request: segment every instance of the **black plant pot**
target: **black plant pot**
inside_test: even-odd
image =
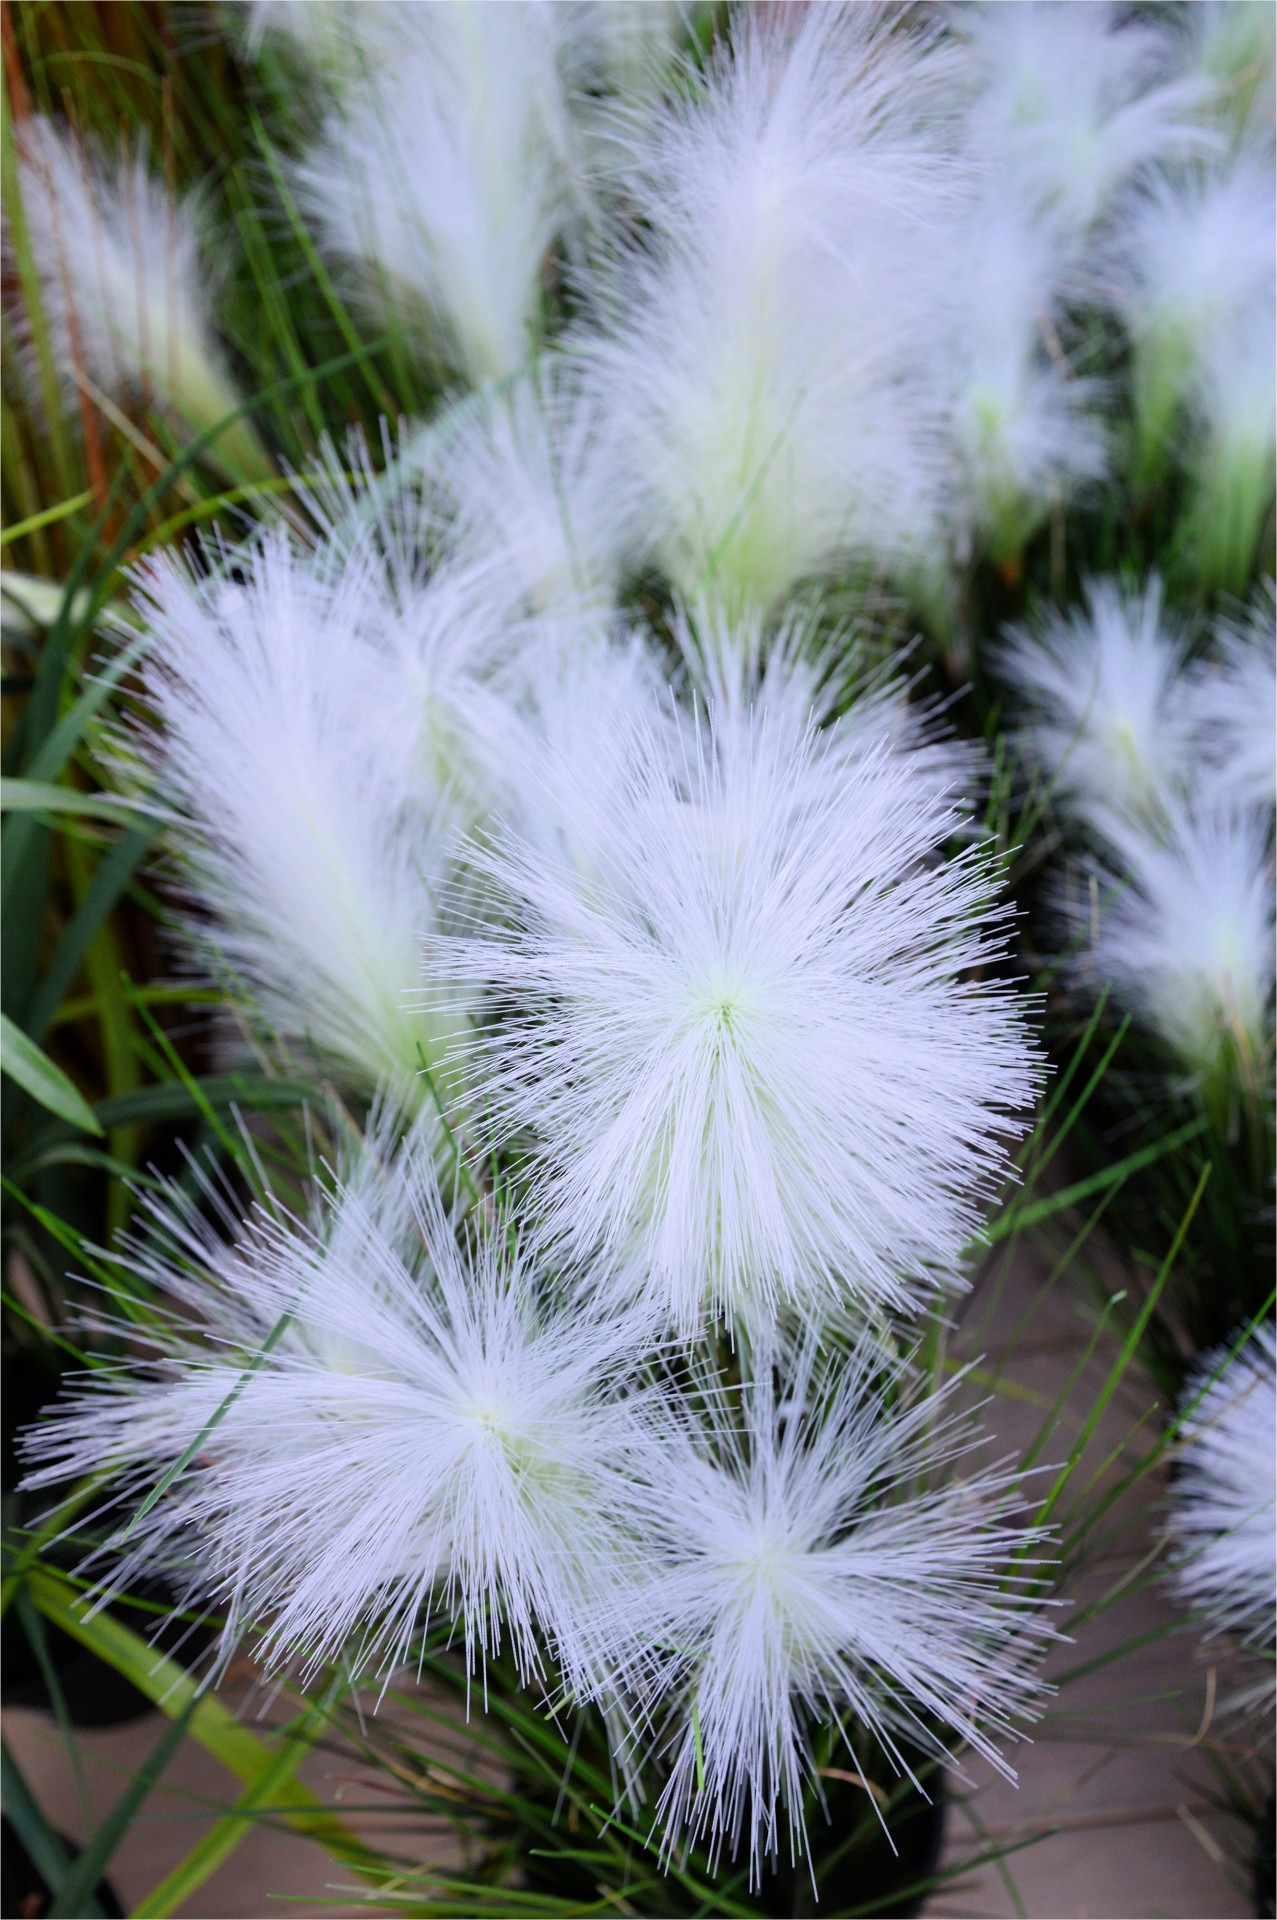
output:
[[[0,1824],[0,1915],[5,1920],[40,1920],[47,1910],[52,1890],[35,1865],[10,1821],[5,1817]],[[102,1879],[94,1890],[94,1899],[101,1913],[111,1920],[124,1916],[124,1910],[109,1881]],[[58,1837],[70,1860],[74,1861],[77,1851],[73,1843],[62,1836]]]

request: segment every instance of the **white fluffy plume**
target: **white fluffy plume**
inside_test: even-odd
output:
[[[1104,275],[1134,343],[1134,390],[1137,418],[1136,479],[1145,482],[1155,479],[1186,430],[1185,409],[1205,368],[1228,351],[1257,308],[1272,308],[1277,277],[1276,204],[1271,157],[1243,151],[1227,168],[1153,179],[1121,209]]]
[[[754,1324],[786,1303],[809,1312],[908,1303],[912,1283],[951,1271],[978,1223],[980,1201],[1005,1165],[1003,1141],[1031,1099],[1036,1076],[1013,991],[968,973],[1001,950],[1006,921],[993,904],[994,870],[979,848],[939,858],[961,815],[907,751],[815,733],[800,706],[773,693],[769,701],[692,716],[679,740],[640,723],[595,750],[619,756],[607,779],[556,765],[553,785],[568,822],[593,807],[592,873],[573,871],[539,841],[503,834],[477,862],[509,907],[511,931],[441,945],[439,964],[492,991],[500,1016],[475,1044],[469,1077],[506,1132],[532,1130],[548,1235],[558,1246],[619,1265],[618,1287],[644,1286],[651,1304],[686,1332],[712,1307]]]
[[[1210,149],[1215,143],[1197,115],[1212,90],[1199,75],[1177,70],[1174,36],[1162,22],[1135,18],[1107,0],[1077,6],[1070,0],[1016,0],[1015,5],[991,4],[962,8],[959,24],[969,44],[972,82],[971,138],[984,163],[1014,189],[1029,196],[1061,230],[1078,234],[1104,213],[1118,189],[1152,163]]]
[[[1052,611],[1037,630],[1011,629],[1000,657],[1000,671],[1025,705],[1030,720],[1021,737],[1054,798],[1094,830],[1110,837],[1137,822],[1162,819],[1195,771],[1194,721],[1183,678],[1188,649],[1187,636],[1165,612],[1160,581],[1153,575],[1140,591],[1128,591],[1112,579],[1091,581],[1083,606],[1068,612]]]
[[[763,1857],[805,1851],[803,1790],[819,1786],[811,1736],[814,1726],[841,1728],[853,1769],[864,1775],[868,1748],[882,1746],[894,1771],[910,1773],[909,1750],[948,1759],[936,1722],[1009,1773],[997,1747],[1034,1708],[1037,1690],[1029,1667],[1046,1627],[1023,1606],[1034,1533],[1006,1523],[1016,1475],[995,1469],[951,1475],[952,1462],[980,1443],[977,1433],[953,1413],[949,1394],[920,1393],[904,1374],[884,1375],[881,1350],[867,1342],[833,1365],[808,1351],[795,1355],[779,1390],[769,1368],[737,1388],[706,1384],[703,1416],[668,1413],[652,1444],[648,1480],[654,1555],[649,1583],[617,1607],[654,1647],[677,1650],[653,1661],[642,1698],[667,1781],[658,1808],[667,1853],[692,1840],[735,1857],[746,1846],[756,1882]]]
[[[1098,416],[1096,382],[1079,375],[1066,361],[1060,331],[1066,306],[1081,284],[1078,254],[1006,182],[999,182],[954,222],[949,246],[937,253],[937,299],[949,302],[952,312],[944,347],[954,381],[953,428],[959,471],[953,494],[960,549],[978,539],[999,562],[1015,555],[1051,507],[1102,476],[1107,466],[1105,437]]]
[[[18,179],[23,218],[36,271],[53,365],[73,403],[85,379],[113,401],[141,399],[168,407],[190,428],[206,429],[240,404],[241,398],[214,330],[208,260],[201,244],[198,202],[174,197],[152,169],[142,146],[115,157],[83,144],[55,122],[34,116],[18,132]],[[217,438],[210,453],[238,477],[258,477],[272,466],[252,431],[242,420]],[[28,345],[28,372],[36,376],[35,345]]]
[[[600,1322],[543,1294],[525,1263],[508,1252],[501,1230],[448,1217],[426,1153],[412,1135],[392,1159],[386,1130],[374,1129],[339,1189],[307,1221],[253,1214],[232,1243],[221,1241],[177,1191],[145,1201],[153,1232],[124,1256],[132,1271],[187,1310],[155,1328],[154,1357],[145,1374],[96,1371],[29,1439],[33,1487],[107,1470],[125,1523],[163,1472],[197,1450],[160,1500],[113,1544],[124,1553],[121,1581],[139,1567],[170,1566],[198,1596],[227,1611],[226,1650],[250,1627],[263,1628],[265,1656],[313,1665],[344,1654],[355,1664],[389,1668],[404,1659],[416,1633],[437,1618],[458,1621],[472,1668],[509,1640],[525,1678],[542,1674],[547,1646],[574,1687],[585,1690],[608,1679],[585,1635],[596,1592],[627,1576],[626,1501],[618,1483],[632,1416],[619,1384],[634,1356],[633,1327]]]
[[[1182,1403],[1186,1417],[1178,1471],[1172,1486],[1172,1533],[1177,1545],[1176,1581],[1182,1596],[1216,1631],[1235,1634],[1271,1658],[1277,1613],[1277,1344],[1271,1323],[1266,1323],[1231,1360],[1221,1351],[1200,1359],[1185,1388]]]
[[[929,118],[940,115],[944,61],[918,34],[871,7],[827,5],[800,12],[745,8],[683,101],[668,104],[633,143],[624,182],[645,223],[646,249],[622,260],[617,277],[600,276],[600,303],[615,305],[615,321],[597,353],[650,524],[649,552],[686,597],[714,591],[734,608],[777,603],[802,578],[836,562],[887,562],[917,543],[936,514],[943,467],[942,410],[935,368],[923,347],[932,313],[923,268],[928,229],[952,172]]]
[[[426,0],[411,8],[403,41],[393,61],[371,68],[351,84],[323,136],[296,167],[298,194],[326,246],[356,265],[368,299],[427,325],[438,356],[479,384],[509,375],[527,363],[541,331],[542,276],[548,257],[577,216],[570,119],[556,59],[552,9],[540,0],[472,5],[463,0]]]
[[[486,398],[477,411],[457,410],[422,462],[427,484],[426,511],[444,553],[468,566],[484,567],[494,573],[493,591],[505,590],[514,609],[535,614],[574,608],[612,609],[633,535],[633,513],[627,498],[624,472],[607,404],[563,357],[545,355],[536,369],[505,392]]]
[[[384,1079],[406,1098],[423,1065],[436,1069],[465,1015],[465,997],[439,988],[430,1012],[404,1004],[421,983],[421,937],[439,927],[439,900],[461,828],[474,816],[473,783],[481,780],[491,703],[475,672],[492,640],[461,587],[443,577],[405,603],[390,592],[380,558],[357,549],[327,577],[279,531],[265,536],[246,558],[246,579],[203,578],[170,556],[150,562],[140,577],[140,610],[151,634],[145,686],[160,729],[143,741],[159,775],[155,801],[169,816],[185,880],[202,910],[191,926],[196,949],[208,967],[228,973],[270,1028],[316,1056],[347,1085],[366,1091]]]
[[[1162,1038],[1191,1073],[1208,1076],[1225,1060],[1233,1060],[1244,1080],[1262,1089],[1270,1060],[1274,964],[1274,913],[1270,806],[1259,809],[1179,805],[1159,835],[1136,830],[1117,836],[1119,872],[1101,874],[1098,931],[1093,946],[1076,963],[1095,985],[1111,982],[1116,1002]],[[1081,931],[1089,926],[1090,906],[1077,913]]]
[[[1220,618],[1215,627],[1215,658],[1198,664],[1193,675],[1193,708],[1211,791],[1245,806],[1271,809],[1277,801],[1277,740],[1273,724],[1277,708],[1277,610],[1272,579],[1257,588],[1242,616]]]

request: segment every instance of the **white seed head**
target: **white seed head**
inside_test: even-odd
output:
[[[140,145],[116,155],[88,147],[51,120],[33,116],[18,133],[18,189],[53,360],[70,402],[76,402],[81,375],[112,399],[141,397],[170,405],[191,424],[204,428],[236,406],[240,399],[214,331],[208,259],[202,248],[197,201],[173,197]],[[27,346],[28,375],[36,377],[35,348]]]
[[[1193,1075],[1211,1075],[1223,1056],[1235,1059],[1245,1080],[1262,1087],[1270,1053],[1274,968],[1274,915],[1270,809],[1192,808],[1180,804],[1162,835],[1131,831],[1117,841],[1122,877],[1101,882],[1098,932],[1093,949],[1080,955],[1076,966],[1095,985],[1111,982],[1116,1004],[1157,1034]]]
[[[1196,0],[1175,22],[1187,31],[1186,65],[1203,78],[1209,89],[1209,108],[1218,118],[1272,149],[1274,130],[1274,69],[1277,52],[1277,14],[1267,0]]]
[[[805,1852],[804,1788],[818,1787],[812,1729],[841,1726],[854,1770],[864,1777],[870,1749],[882,1748],[894,1772],[909,1773],[908,1749],[948,1758],[937,1722],[1009,1774],[998,1747],[1034,1709],[1038,1691],[1029,1665],[1047,1628],[1023,1603],[1034,1533],[1007,1523],[1017,1475],[996,1470],[953,1472],[954,1461],[980,1443],[977,1432],[952,1414],[948,1394],[927,1395],[867,1342],[836,1363],[799,1352],[786,1367],[783,1393],[767,1367],[736,1388],[706,1383],[703,1417],[665,1412],[647,1465],[653,1557],[647,1586],[618,1603],[617,1619],[652,1649],[640,1694],[666,1783],[657,1808],[665,1854],[696,1841],[735,1857],[747,1846],[755,1884],[764,1857]]]
[[[1126,591],[1114,580],[1092,580],[1083,606],[1065,613],[1053,611],[1037,630],[1011,629],[1000,654],[1000,672],[1025,705],[1027,722],[1021,735],[1025,748],[1058,802],[1094,831],[1110,838],[1137,822],[1161,819],[1194,774],[1196,754],[1192,715],[1183,680],[1188,640],[1164,610],[1161,583],[1154,575],[1141,591]]]
[[[1211,366],[1234,350],[1233,344],[1257,309],[1271,309],[1275,299],[1277,206],[1271,159],[1245,150],[1222,169],[1200,170],[1152,179],[1123,203],[1098,276],[1131,335],[1134,349],[1134,382],[1141,480],[1155,480],[1164,461],[1186,437],[1186,411]]]
[[[379,558],[359,550],[327,577],[278,531],[264,536],[240,566],[246,577],[203,579],[170,555],[150,562],[139,578],[139,607],[151,636],[145,684],[159,728],[146,742],[187,885],[199,909],[190,930],[205,967],[229,974],[270,1028],[318,1057],[348,1085],[365,1092],[384,1079],[430,1103],[419,1069],[434,1068],[467,1016],[465,997],[441,987],[430,1014],[405,1004],[421,983],[421,938],[439,925],[440,899],[461,830],[474,814],[473,786],[487,761],[489,699],[473,668],[482,633],[463,595],[442,579],[406,605],[389,592]]]
[[[1078,233],[1095,223],[1120,187],[1153,162],[1211,150],[1217,143],[1197,115],[1212,89],[1199,75],[1175,71],[1175,38],[1161,23],[1132,19],[1106,0],[1079,6],[1068,0],[1016,0],[1016,4],[964,7],[959,22],[969,46],[971,83],[970,136],[975,151],[1018,191],[1029,196],[1067,232]]]
[[[365,73],[348,91],[321,138],[295,169],[298,195],[325,245],[357,267],[362,290],[374,304],[428,325],[437,353],[477,385],[507,376],[527,364],[541,330],[542,274],[551,251],[577,217],[570,120],[556,60],[551,10],[537,0],[472,6],[464,0],[424,0],[410,9],[410,35],[392,63]]]
[[[1274,720],[1277,710],[1277,616],[1271,579],[1256,590],[1241,617],[1222,617],[1216,621],[1214,657],[1197,665],[1192,676],[1194,717],[1207,766],[1201,783],[1212,796],[1223,796],[1245,807],[1272,808],[1277,797],[1277,741]]]
[[[1204,1617],[1212,1633],[1232,1633],[1271,1657],[1277,1611],[1277,1352],[1272,1323],[1266,1323],[1231,1360],[1222,1349],[1199,1360],[1183,1392],[1182,1407],[1186,1417],[1176,1475],[1172,1483],[1172,1532],[1177,1548],[1175,1581],[1184,1600]]]
[[[961,814],[938,794],[934,772],[881,739],[856,751],[796,720],[793,701],[690,716],[679,741],[640,723],[597,750],[617,755],[607,779],[590,769],[574,791],[573,768],[559,765],[553,778],[568,819],[607,803],[592,830],[594,871],[584,878],[538,843],[503,835],[476,861],[513,916],[510,932],[443,945],[441,964],[493,992],[500,1016],[475,1044],[469,1075],[507,1134],[529,1129],[537,1146],[539,1194],[551,1243],[616,1265],[615,1288],[640,1287],[656,1310],[690,1333],[709,1307],[752,1325],[772,1320],[782,1303],[811,1314],[908,1304],[914,1284],[951,1272],[978,1223],[980,1200],[1005,1167],[1003,1137],[1016,1130],[1037,1078],[1013,992],[968,973],[1001,949],[1006,920],[992,905],[993,873],[983,850],[939,857]]]
[[[943,470],[942,401],[927,353],[915,351],[930,322],[923,270],[929,225],[955,171],[930,120],[941,115],[943,62],[927,42],[870,8],[832,5],[805,9],[797,21],[750,7],[737,13],[731,45],[722,44],[683,101],[667,103],[633,141],[623,185],[644,221],[645,240],[598,280],[596,299],[612,322],[594,350],[645,505],[649,534],[646,551],[688,599],[717,593],[734,610],[775,605],[802,579],[836,563],[888,561],[916,543],[936,515]]]
[[[306,1671],[343,1654],[354,1668],[401,1664],[416,1633],[438,1617],[457,1621],[472,1669],[509,1640],[524,1678],[544,1675],[546,1647],[579,1692],[612,1683],[587,1634],[597,1583],[605,1590],[629,1575],[625,1499],[619,1482],[633,1413],[620,1388],[635,1353],[635,1329],[553,1303],[495,1226],[461,1228],[445,1209],[420,1137],[388,1156],[388,1132],[375,1129],[345,1180],[309,1221],[252,1215],[233,1244],[222,1243],[177,1192],[146,1202],[156,1230],[130,1263],[194,1316],[158,1323],[148,1374],[96,1373],[29,1437],[33,1487],[105,1469],[120,1479],[122,1579],[159,1564],[183,1573],[192,1592],[227,1610],[226,1649],[257,1624],[267,1660],[297,1659]],[[130,1533],[126,1524],[139,1497],[198,1440],[197,1454]]]

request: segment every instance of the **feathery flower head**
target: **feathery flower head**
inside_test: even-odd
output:
[[[973,94],[969,133],[973,148],[1071,234],[1092,226],[1121,186],[1151,162],[1211,149],[1216,140],[1195,116],[1210,89],[1199,76],[1174,72],[1174,38],[1161,24],[1130,18],[1106,0],[1079,6],[1068,0],[1016,0],[1016,4],[964,7],[960,25],[968,43]]]
[[[406,996],[421,984],[421,938],[440,923],[439,890],[450,871],[457,832],[470,816],[460,774],[444,784],[439,765],[462,766],[457,737],[466,749],[483,740],[481,690],[455,670],[460,647],[450,627],[462,615],[445,580],[415,608],[416,627],[405,635],[402,613],[387,596],[379,561],[359,551],[327,579],[278,530],[264,535],[248,557],[246,579],[199,578],[177,558],[159,555],[139,576],[140,609],[151,636],[146,690],[160,730],[143,741],[159,775],[157,802],[166,812],[200,917],[191,924],[196,951],[244,982],[264,1019],[285,1038],[305,1045],[360,1091],[387,1079],[402,1097],[431,1098],[418,1077],[423,1064],[436,1072],[465,1012],[465,997],[441,985],[431,1011],[407,1008]],[[423,648],[433,639],[452,657],[453,676],[435,676],[435,705],[417,706],[432,689],[424,671],[417,686],[402,671],[410,641]]]
[[[1224,351],[1255,309],[1273,307],[1277,275],[1276,204],[1271,157],[1245,152],[1220,171],[1196,171],[1180,177],[1154,179],[1122,209],[1118,232],[1110,248],[1105,278],[1134,342],[1134,387],[1137,433],[1134,477],[1143,485],[1158,478],[1175,439],[1180,416],[1202,366]]]
[[[955,488],[955,504],[999,564],[1017,554],[1055,500],[1102,476],[1106,467],[1105,439],[1094,413],[1095,383],[1075,376],[1064,363],[1056,328],[1065,302],[1077,283],[1077,262],[1067,244],[1015,194],[1000,185],[996,192],[981,196],[954,225],[954,255],[946,255],[954,312],[946,344],[954,368],[954,434],[961,476]]]
[[[525,366],[540,328],[543,270],[550,252],[576,218],[569,115],[556,61],[552,17],[540,0],[472,5],[466,0],[430,0],[409,9],[411,32],[391,65],[364,74],[295,172],[299,197],[325,245],[357,266],[368,298],[415,321],[429,318],[437,351],[476,385],[507,376]]]
[[[423,463],[427,484],[426,514],[436,522],[442,551],[465,565],[488,567],[506,580],[512,606],[536,614],[583,605],[610,611],[617,596],[633,518],[625,497],[625,479],[606,404],[561,357],[545,355],[534,372],[451,424]]]
[[[1182,1405],[1187,1415],[1177,1476],[1172,1484],[1172,1531],[1177,1544],[1176,1583],[1184,1600],[1207,1618],[1213,1633],[1233,1633],[1258,1650],[1272,1649],[1277,1618],[1277,1483],[1277,1340],[1268,1322],[1226,1364],[1222,1350],[1200,1359],[1184,1390]]]
[[[342,1654],[386,1671],[404,1659],[416,1631],[436,1617],[458,1620],[472,1669],[508,1639],[524,1677],[542,1676],[547,1645],[572,1685],[584,1691],[607,1680],[587,1631],[596,1580],[606,1588],[627,1573],[626,1499],[619,1483],[633,1414],[620,1383],[635,1354],[635,1327],[553,1303],[498,1231],[474,1222],[461,1234],[445,1208],[420,1134],[389,1158],[387,1128],[374,1127],[347,1177],[310,1221],[253,1215],[234,1244],[223,1243],[176,1190],[146,1202],[156,1230],[127,1263],[192,1314],[158,1326],[149,1377],[100,1370],[27,1437],[33,1488],[109,1469],[123,1514],[199,1439],[199,1450],[154,1508],[106,1547],[126,1552],[120,1580],[157,1564],[184,1571],[190,1591],[227,1610],[226,1650],[252,1625],[262,1626],[268,1660],[300,1659],[307,1670]]]
[[[759,705],[801,735],[810,727],[820,728],[822,750],[848,765],[881,750],[903,753],[912,772],[932,784],[936,796],[954,808],[973,804],[983,784],[985,765],[980,745],[951,737],[936,700],[910,697],[922,675],[908,681],[892,670],[907,656],[908,648],[893,647],[888,665],[870,667],[866,635],[853,623],[822,634],[819,603],[792,607],[778,624],[756,611],[730,618],[719,601],[712,599],[694,608],[676,608],[669,632],[681,660],[685,685],[710,714],[733,712],[747,730],[749,713]]]
[[[634,143],[626,184],[646,224],[650,250],[622,261],[616,323],[595,350],[651,525],[651,554],[686,598],[716,592],[733,611],[775,605],[803,578],[838,560],[888,560],[913,546],[934,517],[943,468],[942,401],[918,341],[931,325],[923,266],[927,225],[954,169],[927,117],[940,115],[943,62],[926,40],[874,8],[834,5],[806,8],[795,23],[780,10],[743,9],[686,100],[667,103]]]
[[[1163,837],[1134,830],[1120,834],[1116,843],[1125,874],[1102,899],[1094,950],[1079,957],[1079,964],[1095,982],[1112,982],[1115,1001],[1162,1038],[1190,1072],[1209,1078],[1226,1063],[1235,1062],[1244,1082],[1262,1088],[1270,1052],[1274,969],[1274,918],[1270,806],[1261,810],[1178,805]]]
[[[37,275],[52,361],[71,403],[85,379],[109,397],[162,402],[189,428],[202,432],[242,403],[215,332],[210,308],[208,267],[200,241],[198,205],[191,196],[176,200],[152,170],[143,146],[117,157],[80,143],[68,129],[39,116],[26,120],[18,133],[18,179],[22,215]],[[217,437],[207,454],[235,478],[262,478],[275,470],[247,420],[240,419]],[[28,341],[28,372],[35,378],[36,349]]]
[[[653,1662],[638,1691],[667,1780],[658,1808],[666,1854],[690,1839],[735,1857],[746,1843],[755,1884],[764,1857],[805,1852],[803,1789],[819,1785],[809,1734],[813,1724],[842,1727],[856,1771],[865,1773],[858,1740],[882,1746],[894,1771],[910,1774],[909,1749],[948,1758],[935,1721],[1010,1774],[997,1746],[1036,1705],[1030,1663],[1048,1629],[1024,1607],[1024,1588],[1036,1564],[1017,1559],[1037,1536],[1005,1522],[1017,1475],[994,1469],[941,1479],[938,1473],[979,1444],[979,1434],[952,1412],[952,1386],[937,1396],[910,1390],[905,1375],[885,1376],[881,1347],[867,1340],[835,1363],[815,1357],[810,1340],[786,1369],[783,1393],[768,1366],[747,1376],[739,1391],[710,1382],[702,1396],[704,1415],[659,1408],[647,1473],[653,1569],[645,1591],[623,1595],[615,1612],[651,1646],[676,1650]]]
[[[1272,808],[1277,800],[1277,744],[1274,737],[1274,715],[1277,711],[1277,610],[1272,579],[1257,588],[1242,617],[1218,619],[1215,630],[1217,659],[1197,666],[1192,677],[1192,700],[1195,721],[1209,765],[1209,789],[1247,807]]]
[[[1128,591],[1108,578],[1089,582],[1084,607],[1066,612],[1052,611],[1038,630],[1010,629],[1000,657],[1000,672],[1032,714],[1023,736],[1031,758],[1051,784],[1053,795],[1090,828],[1110,838],[1132,823],[1161,819],[1194,770],[1193,722],[1182,679],[1188,642],[1165,615],[1160,579],[1152,575],[1142,591]]]
[[[527,839],[502,835],[475,861],[513,917],[510,930],[444,944],[445,967],[492,991],[500,1016],[469,1050],[469,1073],[504,1131],[532,1130],[547,1237],[559,1248],[605,1261],[604,1289],[642,1288],[654,1311],[691,1333],[709,1307],[750,1326],[771,1320],[782,1303],[809,1312],[909,1304],[913,1285],[950,1274],[978,1223],[979,1202],[1005,1166],[1003,1138],[1017,1127],[1037,1080],[1015,993],[967,974],[1001,950],[1006,918],[993,904],[994,868],[980,848],[937,860],[961,815],[938,794],[934,774],[884,743],[853,754],[796,719],[793,702],[691,715],[675,754],[666,735],[636,724],[615,744],[619,760],[610,781],[588,774],[575,808],[571,767],[554,774],[569,818],[606,798],[608,813],[593,829],[596,872],[588,885]]]

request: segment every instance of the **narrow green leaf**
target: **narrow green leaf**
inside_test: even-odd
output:
[[[187,1725],[196,1703],[193,1697],[163,1734],[149,1755],[133,1772],[114,1806],[90,1837],[68,1873],[62,1879],[47,1910],[49,1920],[75,1920],[86,1911],[86,1903],[102,1876],[123,1835],[186,1733]]]
[[[178,1665],[104,1609],[85,1617],[83,1597],[70,1581],[46,1566],[29,1572],[26,1585],[36,1605],[47,1618],[126,1677],[170,1719],[190,1710],[186,1726],[190,1735],[244,1785],[250,1785],[274,1763],[277,1751],[240,1723],[234,1714]],[[293,1829],[323,1844],[335,1855],[371,1877],[385,1877],[377,1855],[351,1834],[312,1791],[293,1779],[275,1783],[274,1806],[287,1815]]]
[[[203,1836],[181,1862],[132,1909],[132,1920],[161,1920],[183,1907],[209,1876],[222,1864],[249,1832],[259,1811],[274,1804],[280,1788],[291,1778],[300,1762],[311,1749],[313,1735],[323,1726],[319,1715],[306,1715],[297,1731],[284,1741],[229,1811]]]
[[[57,522],[92,504],[93,496],[91,488],[69,499],[47,508],[25,519],[0,530],[0,546]]]
[[[34,1866],[50,1887],[57,1887],[67,1876],[69,1864],[64,1846],[41,1812],[6,1743],[0,1743],[0,1783],[5,1815],[16,1831]],[[103,1911],[94,1899],[87,1898],[81,1903],[80,1912],[88,1920],[98,1920]]]
[[[75,1127],[100,1136],[104,1132],[88,1104],[69,1079],[7,1015],[0,1013],[0,1067],[41,1106]]]
[[[141,1502],[124,1530],[122,1537],[126,1539],[135,1526],[149,1513],[204,1446],[207,1440],[264,1363],[293,1319],[292,1308],[281,1314],[260,1348],[238,1376],[234,1384],[205,1424]]]
[[[1162,1138],[1039,1202],[1010,1208],[998,1219],[991,1223],[984,1238],[986,1244],[993,1244],[1029,1226],[1037,1224],[1073,1206],[1082,1200],[1126,1180],[1130,1174],[1170,1154],[1206,1130],[1208,1122],[1202,1115]]]
[[[74,788],[28,779],[6,777],[0,781],[0,811],[80,816],[124,824],[135,823],[139,818],[137,806],[117,797],[100,793],[86,794]]]
[[[82,964],[90,944],[117,902],[160,829],[157,823],[146,823],[123,832],[101,859],[99,866],[62,935],[50,965],[33,998],[26,1023],[30,1036],[38,1042],[42,1039]],[[100,995],[91,996],[94,1009],[101,1013]]]

